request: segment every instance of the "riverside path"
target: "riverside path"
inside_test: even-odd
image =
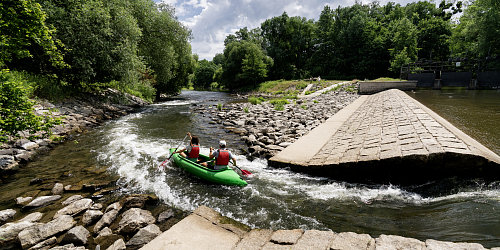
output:
[[[432,180],[454,176],[475,177],[495,177],[500,175],[500,157],[455,127],[447,121],[402,91],[393,89],[368,96],[364,95],[319,126],[270,159],[269,165],[275,167],[289,167],[294,171],[329,177],[339,180],[370,183],[377,182],[387,182],[399,184],[409,184],[422,183]]]

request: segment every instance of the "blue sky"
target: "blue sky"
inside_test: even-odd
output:
[[[224,48],[223,42],[227,35],[233,34],[241,28],[246,27],[252,29],[260,26],[261,23],[267,19],[280,15],[285,11],[291,16],[299,16],[311,19],[318,20],[321,12],[325,5],[335,8],[340,5],[342,7],[354,5],[354,0],[334,0],[330,1],[320,0],[243,0],[236,1],[228,0],[154,0],[158,2],[162,1],[175,7],[176,15],[181,22],[192,30],[193,38],[191,42],[192,48],[192,52],[198,54],[200,59],[212,60],[213,56],[217,53],[222,53]],[[393,0],[393,2],[399,3],[404,6],[408,3],[416,0]],[[380,0],[380,5],[384,5],[389,1],[385,0]],[[363,1],[364,4],[372,1]]]

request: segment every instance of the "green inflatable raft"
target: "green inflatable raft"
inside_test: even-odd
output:
[[[219,184],[228,185],[246,186],[247,182],[240,177],[234,170],[228,167],[223,168],[219,170],[215,170],[207,168],[199,164],[190,161],[180,155],[177,153],[171,157],[176,165],[187,171],[192,174],[201,178],[208,181]],[[200,154],[200,156],[205,162],[210,160],[208,156]],[[174,149],[170,149],[170,155],[176,150]]]

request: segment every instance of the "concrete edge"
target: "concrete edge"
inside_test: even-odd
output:
[[[359,98],[338,112],[323,123],[309,132],[309,133],[298,140],[273,157],[269,159],[269,162],[276,162],[287,163],[297,165],[307,165],[309,161],[313,158],[337,131],[366,100],[370,96],[360,96]]]
[[[426,112],[439,123],[443,126],[469,146],[472,152],[481,156],[485,157],[485,158],[498,164],[500,164],[500,157],[492,151],[459,129],[457,128],[445,119],[412,97],[405,92],[401,91],[403,93],[413,100],[420,108]]]

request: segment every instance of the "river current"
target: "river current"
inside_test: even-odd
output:
[[[98,128],[75,137],[73,141],[68,141],[31,163],[0,185],[0,210],[13,207],[13,199],[33,189],[28,182],[33,178],[59,176],[64,172],[71,172],[71,177],[62,180],[65,185],[86,178],[101,178],[119,179],[117,194],[140,193],[154,193],[160,198],[161,202],[180,209],[192,211],[202,204],[252,227],[278,230],[300,228],[346,232],[367,233],[374,237],[384,234],[391,234],[423,240],[428,239],[459,242],[476,242],[488,247],[500,247],[500,182],[486,182],[476,179],[461,179],[453,178],[415,186],[369,185],[342,182],[334,179],[317,177],[269,167],[266,160],[248,158],[241,151],[247,147],[236,135],[228,133],[218,124],[208,124],[210,117],[189,111],[191,105],[227,103],[233,99],[225,93],[211,92],[184,91],[174,99],[142,108],[139,112],[108,122]],[[228,147],[236,156],[238,166],[254,174],[245,180],[250,184],[245,187],[214,185],[194,177],[172,164],[167,164],[164,170],[158,168],[159,164],[168,157],[168,149],[188,145],[188,139],[183,140],[187,131],[200,137],[202,153],[208,154],[210,146],[216,147],[218,140],[222,138],[228,141]]]

